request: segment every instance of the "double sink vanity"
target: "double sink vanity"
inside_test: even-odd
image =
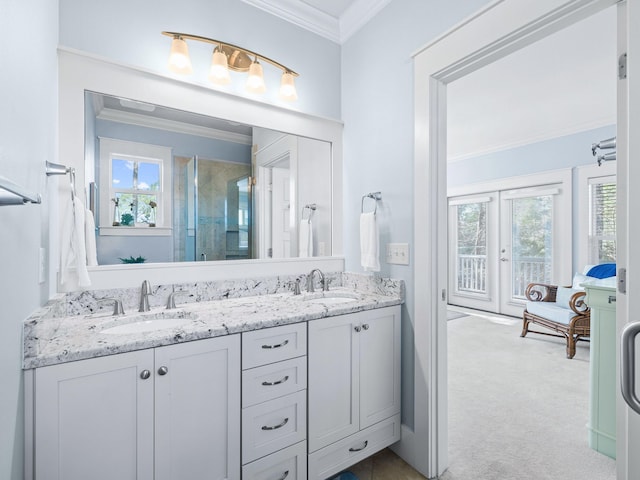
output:
[[[400,439],[400,307],[404,297],[403,282],[358,274],[336,273],[323,276],[324,288],[304,288],[307,275],[155,286],[148,283],[141,288],[85,291],[62,294],[25,321],[24,341],[27,462],[27,479],[253,479],[259,480],[310,479],[324,480]]]

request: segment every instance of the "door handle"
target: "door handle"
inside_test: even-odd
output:
[[[509,259],[504,257],[502,257],[501,256],[500,261],[505,262],[509,261]]]
[[[635,384],[635,338],[640,332],[640,322],[636,322],[627,325],[623,330],[621,337],[621,362],[620,366],[621,378],[621,389],[623,397],[631,409],[640,415],[640,401],[636,395]]]

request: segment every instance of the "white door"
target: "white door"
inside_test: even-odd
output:
[[[498,191],[484,194],[457,197],[449,199],[449,304],[487,311],[498,312],[499,307],[498,274],[498,264],[499,212]]]
[[[640,224],[637,214],[637,207],[640,203],[640,189],[637,184],[640,177],[640,137],[637,133],[640,128],[640,67],[640,57],[630,54],[627,58],[627,79],[618,79],[617,128],[617,259],[618,273],[622,267],[627,271],[625,293],[619,288],[616,298],[616,310],[618,333],[629,323],[636,322],[640,319],[632,299],[637,298],[640,287]],[[640,478],[640,457],[637,453],[640,449],[640,415],[627,406],[618,387],[617,404],[617,462],[618,480],[634,480]],[[638,2],[631,2],[618,3],[618,55],[640,51],[640,10]],[[640,356],[636,355],[635,362],[635,372],[640,371]],[[638,395],[638,379],[636,375],[636,395]],[[620,374],[616,383],[620,387]],[[636,353],[639,348],[636,342]]]
[[[291,257],[291,225],[290,216],[291,212],[290,185],[290,173],[289,169],[281,168],[272,168],[272,200],[271,204],[272,212],[271,216],[272,248],[272,258],[287,258]]]
[[[221,480],[240,480],[240,339],[238,334],[221,337],[155,348],[155,480],[172,480],[213,478]]]
[[[35,373],[35,429],[35,477],[39,480],[114,480],[153,480],[153,433],[154,411],[153,406],[154,384],[153,378],[145,374],[153,369],[153,350],[138,351],[38,368]]]

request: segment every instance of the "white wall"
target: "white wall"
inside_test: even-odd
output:
[[[263,65],[268,92],[259,98],[267,102],[286,106],[295,110],[332,118],[340,118],[340,46],[238,0],[184,0],[177,2],[146,0],[112,0],[103,2],[80,0],[60,0],[60,44],[69,47],[93,53],[117,61],[168,75],[167,63],[171,40],[159,32],[164,30],[195,34],[236,44],[272,58],[301,74],[295,81],[300,100],[291,104],[280,101],[277,97],[281,72],[269,65]],[[189,42],[189,49],[194,69],[193,80],[209,85],[207,77],[212,51],[211,46],[200,42]],[[232,84],[221,89],[244,96],[244,81],[247,75],[232,73]]]
[[[360,212],[361,196],[369,192],[382,191],[382,200],[378,208],[381,227],[381,251],[390,242],[412,243],[413,234],[414,105],[413,100],[413,52],[486,4],[490,0],[466,0],[462,2],[448,2],[432,0],[394,0],[343,45],[342,70],[342,118],[345,123],[344,138],[344,175],[345,251],[347,271],[362,271],[359,262],[358,216]],[[414,374],[413,323],[413,263],[409,267],[388,265],[381,260],[381,275],[404,279],[408,286],[402,328],[403,424],[413,426],[413,380]]]
[[[39,284],[39,248],[49,246],[47,183],[45,175],[45,160],[56,161],[57,125],[57,61],[56,56],[58,5],[56,0],[2,0],[0,7],[0,25],[7,41],[0,50],[0,62],[3,66],[0,78],[0,175],[43,195],[43,203],[39,205],[11,206],[0,207],[0,327],[0,479],[18,480],[23,478],[23,432],[22,321],[47,300],[50,281]]]

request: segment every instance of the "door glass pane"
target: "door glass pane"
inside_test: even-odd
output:
[[[511,292],[513,298],[524,299],[524,293],[527,285],[532,282],[549,283],[551,279],[552,263],[552,213],[553,199],[552,195],[515,199],[511,200],[512,224],[512,288]]]
[[[606,183],[595,183],[590,186],[591,216],[589,230],[589,263],[596,264],[606,262],[616,262],[616,182],[608,182]]]
[[[457,243],[456,248],[457,290],[460,292],[479,293],[483,294],[487,292],[487,283],[486,279],[487,273],[487,203],[472,203],[457,206]]]

